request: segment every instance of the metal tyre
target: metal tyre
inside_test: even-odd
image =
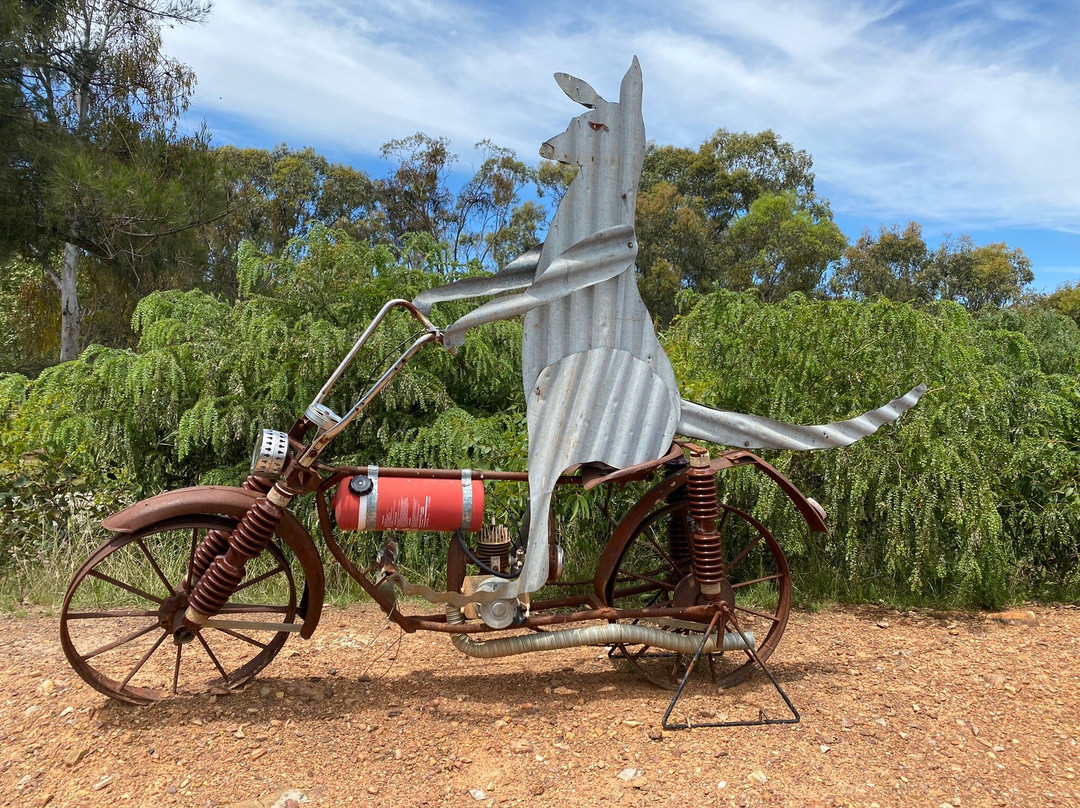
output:
[[[770,531],[747,513],[721,502],[717,530],[722,534],[727,577],[723,595],[733,607],[735,621],[744,633],[753,632],[755,653],[762,662],[768,659],[779,643],[790,613],[792,581],[786,557]],[[688,535],[693,531],[686,501],[665,504],[645,517],[630,533],[606,588],[606,604],[618,608],[685,607],[695,605],[699,594],[687,560],[671,552],[670,534],[681,527]],[[620,645],[611,656],[624,659],[632,669],[663,688],[675,689],[685,670],[691,656],[646,646]],[[754,664],[743,650],[704,656],[696,666],[720,688],[730,687],[746,679],[754,671]],[[648,623],[676,633],[701,636],[706,626],[692,623],[668,624]]]
[[[132,534],[118,534],[99,548],[75,574],[64,599],[60,622],[61,645],[70,664],[87,683],[109,697],[136,704],[146,704],[178,693],[203,692],[214,685],[231,689],[241,686],[269,664],[289,637],[297,612],[296,587],[290,565],[278,545],[272,541],[265,552],[247,564],[245,578],[219,615],[221,619],[251,623],[251,628],[206,626],[190,645],[175,644],[172,634],[187,607],[187,593],[181,587],[195,549],[208,530],[232,531],[237,521],[216,515],[194,515],[175,518]]]

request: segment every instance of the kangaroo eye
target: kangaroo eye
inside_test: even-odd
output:
[[[600,131],[602,130],[607,131],[610,129],[606,124],[588,121],[589,127],[595,131]]]

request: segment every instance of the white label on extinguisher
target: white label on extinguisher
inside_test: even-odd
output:
[[[429,495],[421,499],[403,495],[387,505],[379,516],[379,527],[383,530],[424,530],[429,526],[432,499]]]

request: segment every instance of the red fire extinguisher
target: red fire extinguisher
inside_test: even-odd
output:
[[[484,515],[484,490],[482,481],[472,479],[470,470],[463,470],[460,479],[433,479],[425,477],[379,477],[378,467],[369,467],[367,475],[357,475],[341,482],[332,501],[337,524],[341,529],[376,531],[390,530],[438,532],[460,530],[476,532],[481,529]]]

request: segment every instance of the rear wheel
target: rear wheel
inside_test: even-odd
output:
[[[726,576],[722,596],[733,608],[733,618],[748,640],[752,633],[756,656],[764,663],[778,645],[789,617],[791,602],[791,578],[787,560],[771,532],[749,514],[721,502],[716,527],[723,539]],[[606,588],[606,605],[624,609],[665,607],[682,608],[697,604],[700,592],[692,575],[683,537],[694,531],[686,501],[670,501],[643,518],[628,535]],[[619,645],[614,656],[622,658],[634,670],[656,684],[671,689],[678,685],[691,656],[643,645]],[[698,664],[721,687],[731,687],[751,674],[755,665],[743,649],[706,655]],[[708,626],[687,621],[630,621],[700,638]]]
[[[61,645],[70,664],[87,683],[106,695],[127,702],[143,704],[182,692],[202,692],[213,685],[233,689],[245,683],[270,663],[294,630],[297,609],[296,584],[288,561],[276,543],[271,542],[264,553],[246,564],[245,578],[220,613],[190,644],[177,644],[172,637],[189,603],[183,583],[196,547],[209,530],[232,531],[237,521],[216,515],[194,515],[173,519],[132,534],[117,534],[96,551],[76,573],[65,596],[60,619]]]

